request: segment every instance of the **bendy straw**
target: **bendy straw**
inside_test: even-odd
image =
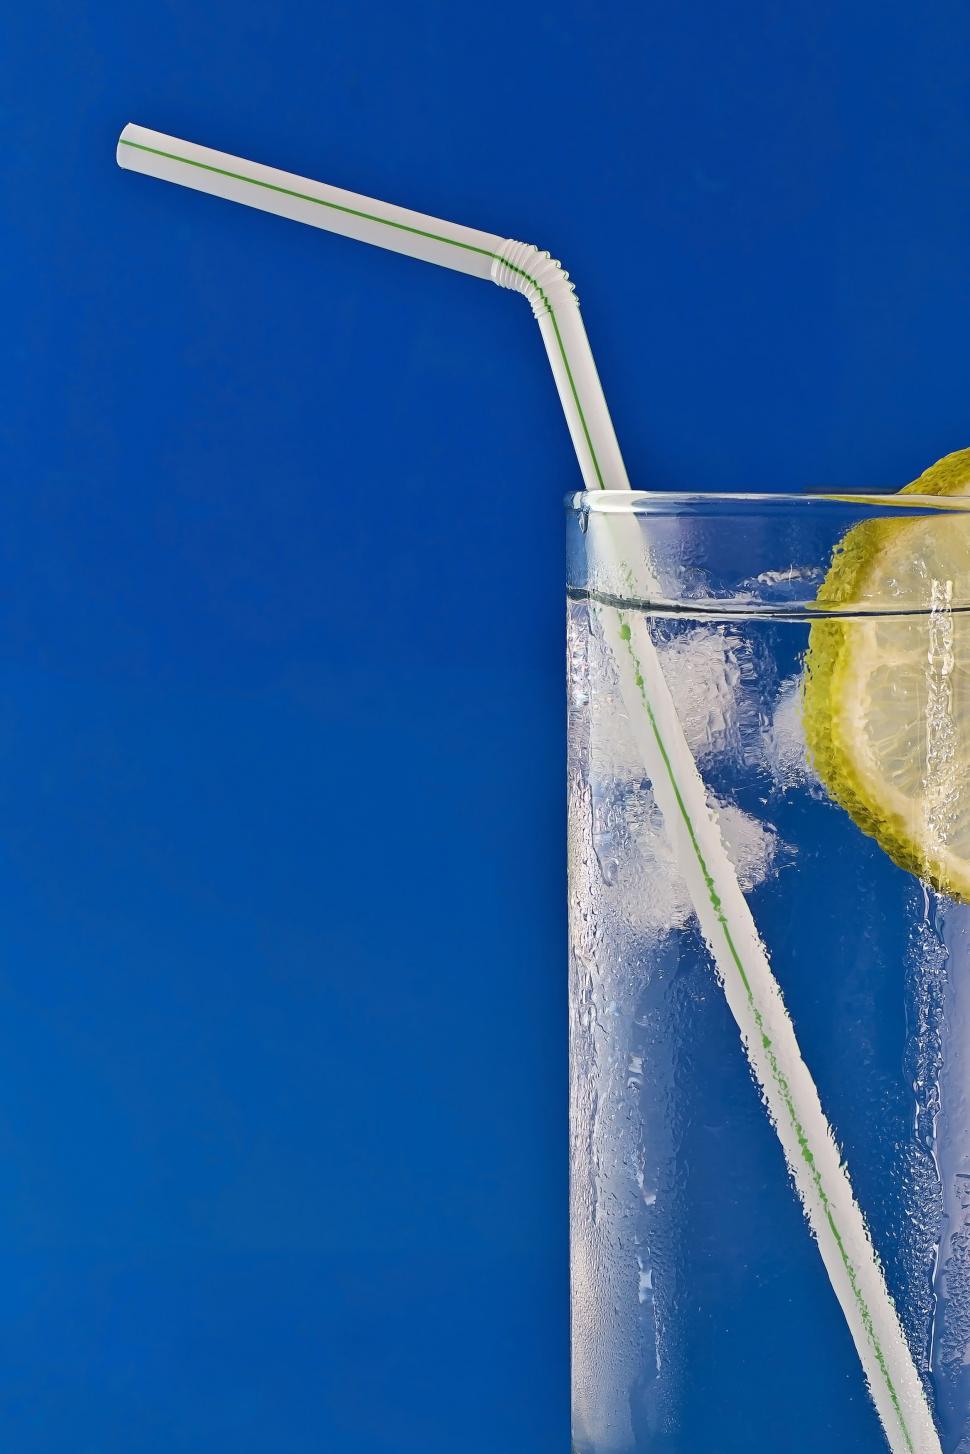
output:
[[[893,1454],[940,1454],[940,1445],[923,1387],[811,1075],[801,1055],[793,1027],[679,721],[643,613],[591,602],[616,662],[625,710],[699,921],[829,1277],[845,1317]],[[116,156],[121,166],[492,281],[525,294],[538,321],[587,490],[629,490],[629,483],[569,277],[549,255],[531,246],[427,216],[129,124],[121,135]],[[624,583],[627,594],[649,600],[652,586],[636,521],[629,516],[611,518],[600,551],[604,575]]]

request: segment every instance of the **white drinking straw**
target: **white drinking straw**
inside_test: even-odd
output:
[[[942,1454],[926,1395],[814,1083],[798,1047],[794,1030],[677,715],[643,613],[590,602],[616,661],[625,710],[706,941],[825,1266],[848,1325],[893,1454]],[[549,254],[499,236],[446,222],[129,124],[121,135],[116,156],[121,166],[492,281],[525,294],[539,323],[585,483],[590,491],[630,487],[569,277]],[[606,577],[621,581],[630,594],[649,601],[652,587],[636,520],[627,510],[610,518],[600,546],[600,565]]]

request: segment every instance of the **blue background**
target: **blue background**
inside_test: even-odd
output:
[[[964,5],[807,4],[535,4],[520,12],[435,0],[406,4],[109,3],[86,7],[41,0],[5,15],[1,76],[5,101],[0,720],[0,1430],[12,1454],[202,1451],[563,1454],[567,1433],[564,829],[560,499],[577,477],[542,348],[525,304],[475,282],[116,170],[114,140],[127,120],[552,248],[573,274],[631,472],[640,486],[898,486],[943,452],[969,444],[966,353],[970,327],[970,18]]]

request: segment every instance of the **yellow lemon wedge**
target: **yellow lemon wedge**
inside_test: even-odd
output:
[[[942,892],[970,902],[970,617],[956,609],[970,598],[970,512],[917,512],[913,516],[867,520],[849,530],[835,551],[816,603],[834,616],[812,621],[805,663],[803,711],[808,753],[824,786],[863,832],[873,837],[894,862]],[[970,448],[945,456],[900,493],[970,498]],[[837,617],[840,606],[856,614]]]

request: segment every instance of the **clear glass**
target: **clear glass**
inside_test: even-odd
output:
[[[836,621],[849,651],[877,652],[873,690],[892,694],[904,756],[917,757],[935,834],[962,851],[970,808],[970,516],[966,502],[915,497],[603,494],[568,499],[568,614],[572,1365],[574,1454],[817,1454],[820,1449],[878,1454],[888,1447],[844,1320],[793,1187],[671,849],[630,725],[603,619],[612,610],[645,616],[681,721],[847,1167],[947,1454],[970,1452],[970,908],[899,865],[824,786],[806,742],[803,675],[812,630]],[[886,588],[859,570],[836,606],[822,586],[848,532],[862,523],[867,553],[906,539],[905,564]],[[619,519],[635,571],[616,571],[607,538]],[[647,596],[629,583],[652,578]]]

